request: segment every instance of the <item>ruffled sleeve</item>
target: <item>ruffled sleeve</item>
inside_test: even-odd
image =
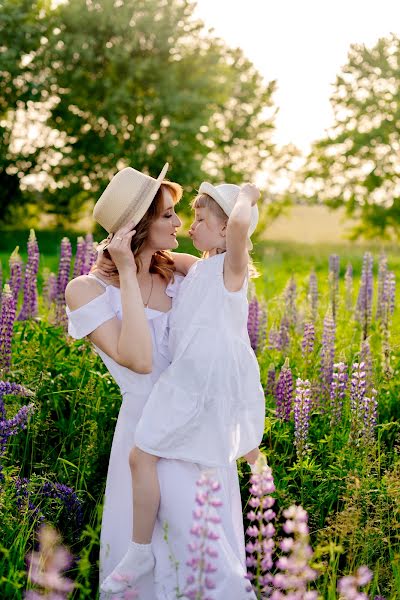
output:
[[[174,298],[175,298],[178,293],[180,286],[183,281],[185,277],[184,276],[179,274],[175,274],[174,277],[174,281],[169,283],[166,288],[166,293],[169,297]]]
[[[72,311],[67,306],[66,309],[68,320],[68,332],[70,336],[76,339],[80,339],[88,335],[105,322],[115,317],[116,313],[109,300],[107,288],[104,293],[77,309]]]

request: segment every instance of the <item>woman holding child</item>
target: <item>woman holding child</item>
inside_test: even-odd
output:
[[[223,505],[217,510],[222,522],[216,525],[218,536],[214,546],[217,554],[212,560],[216,570],[211,576],[215,585],[212,595],[215,600],[255,598],[254,594],[246,591],[242,513],[236,458],[245,455],[250,463],[256,459],[264,425],[263,398],[256,361],[243,328],[246,300],[249,238],[257,221],[256,203],[259,193],[254,186],[204,185],[205,193],[201,194],[190,233],[196,247],[207,253],[208,259],[198,262],[194,256],[170,252],[177,247],[176,233],[181,224],[174,207],[182,195],[181,186],[164,179],[168,164],[157,179],[130,168],[124,169],[115,175],[97,203],[94,212],[95,219],[110,233],[107,249],[113,263],[101,256],[96,271],[69,282],[66,292],[69,333],[76,338],[87,336],[121,389],[122,401],[114,436],[107,479],[101,538],[100,577],[103,598],[123,598],[126,588],[137,588],[141,600],[175,600],[178,591],[183,592],[190,569],[187,565],[197,481],[206,468],[211,468],[221,487],[218,493]],[[240,340],[226,337],[226,354],[232,353],[235,366],[244,357],[251,388],[248,398],[243,398],[243,385],[233,380],[230,389],[239,389],[230,412],[226,398],[211,400],[211,394],[194,394],[192,373],[182,376],[170,387],[176,373],[184,373],[178,361],[195,349],[197,333],[185,338],[184,332],[199,331],[190,316],[190,304],[197,295],[196,285],[215,289],[214,299],[221,298],[233,328],[240,329]],[[226,438],[216,447],[216,461],[204,460],[198,435],[195,452],[188,452],[187,440],[182,444],[182,420],[211,441],[223,437],[220,424],[226,422]],[[178,387],[185,399],[188,390],[196,400],[186,406],[179,404]],[[215,431],[203,430],[206,415],[209,423],[219,423]],[[202,368],[194,366],[193,372],[198,386],[201,379]],[[140,443],[136,449],[136,430],[142,417]],[[107,276],[107,269],[117,268],[117,278]],[[215,326],[209,321],[203,333]],[[214,381],[211,367],[206,376]],[[164,533],[165,523],[168,528],[167,542]],[[201,347],[208,343],[205,336]],[[204,438],[204,448],[210,446]]]

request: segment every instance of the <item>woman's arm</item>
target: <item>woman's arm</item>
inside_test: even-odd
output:
[[[190,268],[193,264],[199,260],[199,258],[189,254],[180,253],[176,252],[171,252],[174,263],[177,271],[181,273],[186,276]]]
[[[241,189],[234,207],[228,220],[226,232],[226,255],[224,269],[224,279],[225,287],[230,291],[238,291],[242,287],[244,279],[246,275],[248,266],[248,253],[247,246],[248,234],[251,218],[251,209],[256,203],[259,197],[260,193],[257,187],[252,184],[245,184]]]
[[[130,248],[130,241],[134,232],[131,227],[126,226],[117,233],[109,244],[108,249],[118,269],[119,274],[122,308],[122,322],[115,318],[104,323],[88,336],[91,341],[118,363],[138,373],[150,373],[152,369],[152,340],[143,305],[140,289],[137,281],[135,261]],[[70,282],[66,290],[66,301],[71,311],[85,305],[99,295],[99,284],[82,276]]]

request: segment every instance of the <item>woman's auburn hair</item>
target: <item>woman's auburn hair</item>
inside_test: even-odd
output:
[[[222,221],[227,221],[229,218],[217,202],[209,195],[205,193],[201,193],[194,198],[191,203],[191,209],[200,208],[204,208],[209,209],[211,213]],[[250,255],[249,254],[248,270],[249,278],[254,278],[259,277],[259,273],[256,268]],[[203,258],[208,258],[208,252],[203,252]]]
[[[180,201],[183,191],[181,186],[177,183],[164,180],[157,192],[150,206],[144,216],[135,227],[136,231],[131,241],[131,249],[134,255],[137,270],[139,273],[142,266],[140,254],[147,240],[151,224],[159,217],[163,210],[164,202],[164,189],[170,192],[174,205]],[[150,273],[158,274],[168,282],[174,281],[174,273],[176,269],[171,253],[166,250],[158,250],[152,257],[150,265]],[[98,250],[108,243],[106,239],[98,244]],[[95,264],[91,271],[97,270]],[[114,278],[119,279],[117,271]]]

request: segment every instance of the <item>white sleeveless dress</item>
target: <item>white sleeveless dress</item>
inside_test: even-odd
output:
[[[265,396],[260,380],[259,366],[250,343],[247,326],[248,312],[247,289],[247,277],[240,291],[229,293],[224,284],[223,273],[225,257],[224,253],[196,262],[191,268],[181,286],[178,299],[172,310],[170,321],[169,347],[172,363],[160,376],[152,391],[144,409],[136,431],[136,445],[144,451],[157,456],[191,461],[212,467],[226,466],[261,444],[265,422]]]
[[[95,349],[120,387],[122,395],[122,402],[115,430],[108,469],[101,533],[100,562],[100,583],[108,576],[124,555],[131,538],[132,522],[132,500],[130,471],[128,461],[129,451],[135,443],[135,431],[145,405],[155,383],[162,372],[169,365],[168,334],[170,311],[166,313],[145,308],[153,343],[153,371],[149,374],[137,374],[118,364],[98,348]],[[187,546],[193,540],[190,532],[193,522],[192,512],[195,507],[196,482],[201,474],[201,465],[186,461],[161,459],[157,465],[161,492],[161,502],[152,542],[156,562],[154,573],[142,578],[138,584],[140,600],[177,600],[176,588],[184,589],[186,578],[190,573],[186,562],[189,557]],[[215,476],[221,485],[219,496],[223,503],[219,510],[222,521],[216,528],[220,538],[214,542],[218,555],[214,560],[217,571],[211,575],[216,585],[212,593],[213,600],[256,600],[255,594],[246,592],[244,535],[240,491],[236,463],[227,468],[215,469]],[[122,309],[119,289],[96,278],[105,288],[104,293],[79,309],[71,311],[67,308],[69,334],[76,339],[82,338],[113,317],[122,318]],[[166,292],[174,304],[183,277],[175,276],[175,282],[168,285]],[[164,523],[168,523],[168,545],[164,539]],[[177,573],[170,557],[171,553],[179,564]],[[119,599],[119,594],[111,597]]]

